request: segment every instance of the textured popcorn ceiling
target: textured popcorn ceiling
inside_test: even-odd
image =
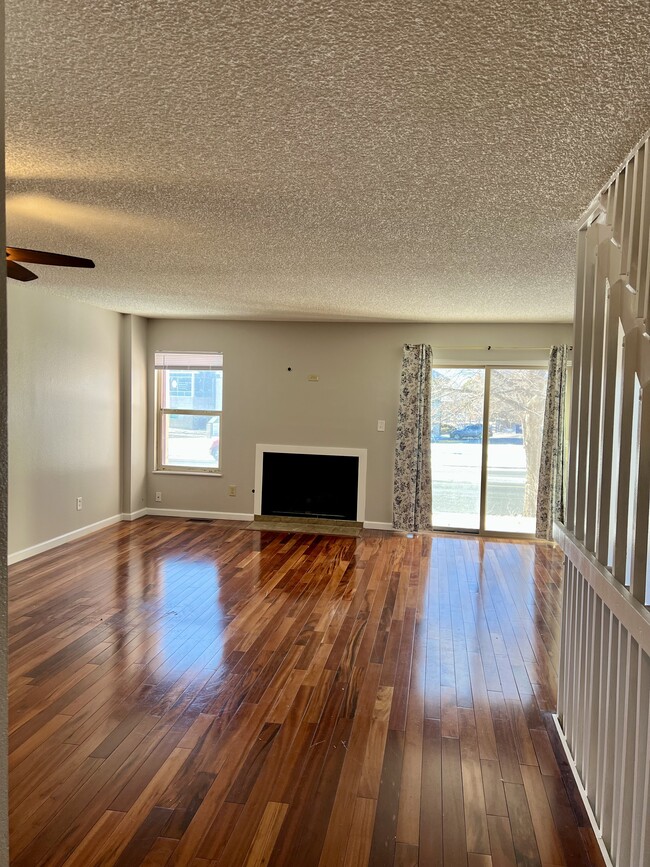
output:
[[[650,3],[625,0],[541,0],[296,2],[245,0],[6,0],[8,242],[93,257],[95,272],[39,268],[39,288],[122,311],[153,315],[251,318],[455,321],[568,321],[572,318],[576,222],[581,212],[650,124]]]

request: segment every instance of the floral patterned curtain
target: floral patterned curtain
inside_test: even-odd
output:
[[[431,488],[431,383],[432,349],[428,344],[413,345],[405,344],[403,350],[394,475],[393,524],[396,529],[410,531],[427,530],[431,528],[432,497]]]
[[[552,539],[554,521],[564,522],[564,507],[565,405],[568,347],[564,345],[551,347],[549,364],[538,488],[536,524],[536,537],[547,539]]]

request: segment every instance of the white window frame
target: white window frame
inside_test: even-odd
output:
[[[183,409],[163,407],[164,371],[171,370],[194,372],[205,370],[221,370],[223,379],[223,354],[219,352],[198,352],[156,351],[154,355],[155,397],[155,437],[154,448],[155,462],[154,471],[187,475],[222,475],[222,423],[223,409]],[[200,415],[219,418],[219,462],[215,466],[195,467],[188,465],[164,464],[162,451],[164,438],[163,433],[165,415]]]

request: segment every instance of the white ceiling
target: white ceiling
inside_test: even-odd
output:
[[[569,321],[572,317],[576,218],[650,124],[650,3],[625,0],[493,0],[481,3],[452,0],[378,0],[293,2],[246,0],[6,0],[8,243],[93,257],[95,272],[37,267],[39,288],[121,311],[150,315],[246,318],[447,321]]]

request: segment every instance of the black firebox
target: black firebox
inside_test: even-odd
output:
[[[263,452],[262,505],[262,515],[300,517],[355,521],[357,516],[357,505],[359,457],[351,456]]]

